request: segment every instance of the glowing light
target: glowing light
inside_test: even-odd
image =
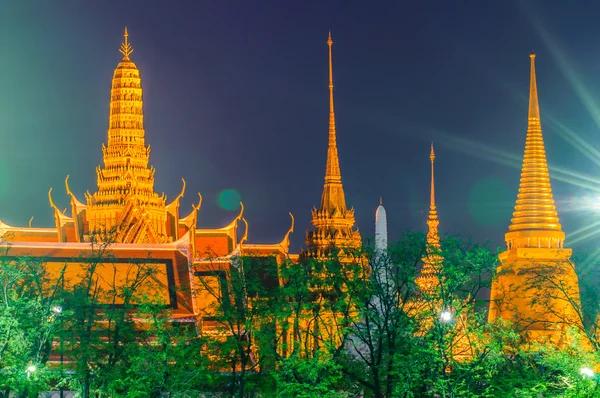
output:
[[[453,316],[451,312],[447,310],[445,310],[441,312],[440,317],[440,321],[444,323],[448,323],[452,321],[453,320]]]
[[[37,369],[35,365],[29,365],[26,370],[27,378],[29,378],[32,373],[34,373]]]
[[[446,132],[421,126],[422,130],[431,136],[439,137],[436,141],[442,145],[457,152],[462,153],[484,160],[507,166],[521,170],[523,153],[516,154],[464,138],[459,135]],[[548,165],[552,181],[560,181],[575,186],[588,189],[596,192],[600,192],[600,180],[596,177],[560,167]],[[554,124],[562,132],[571,136],[577,136],[577,135],[552,118]],[[586,148],[593,148],[588,144],[583,142],[582,146]],[[583,141],[578,136],[578,140]]]
[[[575,67],[569,62],[570,56],[563,47],[543,25],[534,9],[525,6],[525,10],[537,32],[548,49],[550,54],[575,92],[593,120],[600,128],[600,110],[587,84],[578,75]],[[600,152],[594,146],[589,144],[574,132],[567,128],[561,123],[554,119],[549,119],[560,131],[559,136],[564,139],[576,149],[597,165],[600,166]]]
[[[591,378],[594,377],[595,373],[594,372],[591,368],[587,367],[582,367],[580,370],[580,374],[583,376]]]
[[[53,305],[52,310],[55,314],[60,314],[62,311],[63,310],[61,306],[54,306]]]
[[[218,195],[217,204],[226,210],[234,210],[238,209],[241,201],[241,195],[237,190],[233,189],[227,189],[223,191]]]

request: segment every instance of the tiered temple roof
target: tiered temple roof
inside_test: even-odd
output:
[[[307,232],[305,243],[307,247],[304,257],[326,257],[334,247],[341,248],[356,248],[361,246],[361,236],[357,229],[354,229],[355,220],[353,208],[347,209],[342,181],[336,140],[337,138],[334,109],[332,55],[332,46],[333,42],[329,33],[328,41],[329,53],[329,138],[324,186],[319,210],[313,207],[312,214],[312,224],[314,229]]]
[[[194,297],[194,278],[204,271],[213,269],[215,265],[226,271],[231,265],[232,258],[241,255],[281,258],[288,256],[289,236],[293,231],[293,224],[280,242],[269,244],[248,244],[248,221],[243,217],[244,206],[240,202],[240,212],[230,223],[220,228],[198,228],[198,214],[202,201],[201,194],[188,215],[179,218],[180,202],[185,193],[186,183],[182,178],[182,191],[168,204],[165,195],[154,192],[154,168],[148,166],[150,149],[146,144],[143,117],[142,85],[139,70],[130,57],[133,51],[126,28],[121,50],[122,57],[113,74],[110,103],[110,113],[107,146],[102,146],[104,167],[97,167],[97,191],[92,194],[86,193],[86,201],[80,201],[71,191],[68,175],[65,181],[66,192],[70,199],[71,214],[59,209],[54,202],[51,188],[48,193],[49,204],[54,211],[56,224],[54,228],[13,227],[0,222],[0,241],[9,257],[28,255],[41,258],[48,264],[63,262],[73,268],[72,276],[76,278],[84,258],[90,251],[90,242],[109,243],[111,258],[105,262],[116,264],[147,263],[158,264],[164,274],[165,295],[175,294],[170,300],[177,317],[196,317],[207,304]],[[245,225],[244,236],[239,240],[237,235],[240,222]]]
[[[440,243],[440,238],[438,229],[439,223],[435,199],[435,188],[434,167],[435,155],[433,143],[432,142],[430,151],[431,173],[430,204],[429,216],[427,221],[428,231],[426,241],[426,254],[423,260],[423,266],[420,275],[416,278],[416,282],[423,292],[432,293],[437,285],[439,268],[444,261],[440,253],[441,248]]]

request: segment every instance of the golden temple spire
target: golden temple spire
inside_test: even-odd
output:
[[[90,231],[110,230],[117,227],[117,241],[122,244],[135,242],[154,243],[163,242],[167,237],[166,220],[167,214],[165,197],[154,192],[154,179],[155,169],[149,166],[150,147],[145,144],[145,135],[143,111],[143,92],[140,72],[134,62],[129,57],[133,51],[128,39],[128,31],[125,27],[124,40],[120,48],[123,58],[114,70],[110,94],[108,136],[108,144],[102,147],[104,167],[97,167],[97,180],[98,190],[92,195],[88,195],[86,215]]]
[[[432,212],[435,212],[435,196],[434,175],[434,164],[435,156],[433,142],[431,144],[430,158],[431,164],[431,179],[430,200],[430,217]]]
[[[347,209],[339,164],[334,110],[333,93],[332,40],[330,31],[327,42],[328,46],[329,65],[329,121],[328,144],[325,178],[320,207],[312,210],[312,224],[315,230],[307,231],[306,242],[308,249],[302,256],[320,257],[327,256],[334,247],[341,249],[349,247],[358,248],[361,244],[361,238],[358,230],[354,229],[354,209]]]
[[[333,89],[332,47],[333,42],[331,38],[331,32],[329,32],[327,44],[329,48],[329,134],[325,179],[325,184],[321,204],[321,210],[325,210],[331,212],[335,210],[346,211],[345,197],[342,185],[338,154],[334,108]]]
[[[129,56],[133,51],[133,49],[130,44],[128,40],[128,32],[127,27],[125,27],[124,32],[124,42],[122,43],[119,51],[123,54],[123,60],[130,60]]]
[[[329,126],[329,140],[327,164],[325,180],[331,182],[337,182],[341,181],[341,175],[336,140],[336,131],[334,107],[333,82],[332,53],[332,46],[333,42],[331,36],[331,32],[329,32],[328,40],[327,42],[329,49]]]
[[[561,233],[556,236],[560,240],[564,238],[556,209],[551,187],[541,127],[535,68],[535,54],[531,53],[530,58],[530,92],[528,118],[528,125],[525,149],[518,195],[509,231],[513,232],[520,231],[556,231]],[[537,238],[533,243],[530,238],[534,236],[528,232],[529,245],[538,245]],[[507,241],[515,237],[507,235]]]
[[[440,239],[438,229],[439,223],[435,201],[434,165],[435,155],[433,143],[431,143],[430,155],[431,169],[430,204],[429,218],[427,219],[428,231],[426,239],[426,254],[423,260],[423,266],[421,270],[421,274],[415,279],[421,290],[428,294],[432,294],[438,282],[437,275],[439,268],[443,262],[443,258],[440,253]]]
[[[430,200],[430,207],[429,216],[427,222],[429,229],[427,236],[427,242],[428,246],[438,248],[440,239],[439,238],[438,227],[439,223],[435,201],[434,166],[435,156],[433,143],[431,143],[430,157],[431,165],[431,177]]]
[[[519,328],[526,344],[533,341],[562,345],[565,340],[567,325],[583,329],[580,313],[576,310],[581,305],[577,274],[571,258],[572,250],[564,247],[565,234],[561,227],[552,192],[541,127],[535,66],[535,53],[530,53],[530,91],[528,113],[528,126],[518,194],[509,230],[505,235],[507,250],[499,254],[500,263],[490,289],[490,305],[488,315],[488,324],[494,324],[497,319],[503,319]],[[545,277],[541,284],[540,270]]]

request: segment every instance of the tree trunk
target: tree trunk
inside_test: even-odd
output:
[[[84,379],[83,392],[82,397],[85,398],[90,398],[90,378],[89,371],[86,371],[85,374]]]

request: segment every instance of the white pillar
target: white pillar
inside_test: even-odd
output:
[[[382,204],[382,202],[380,199],[380,204],[376,211],[375,222],[375,248],[380,252],[384,252],[388,247],[387,221],[386,211]]]

